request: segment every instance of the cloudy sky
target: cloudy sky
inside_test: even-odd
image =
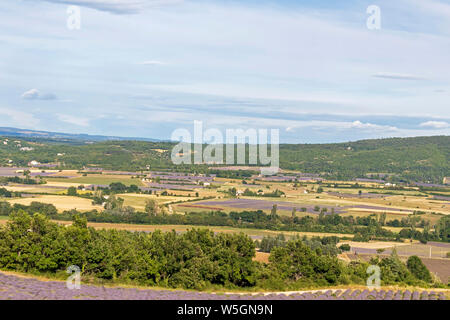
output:
[[[166,139],[178,128],[192,128],[193,120],[203,120],[205,128],[229,129],[244,128],[278,128],[282,142],[332,142],[384,137],[396,137],[450,134],[450,0],[349,0],[343,1],[243,0],[237,1],[153,0],[11,0],[0,3],[0,126],[52,131]],[[381,29],[369,29],[367,8],[372,4],[380,7]],[[80,29],[76,29],[76,11],[69,9],[72,4],[80,7]]]

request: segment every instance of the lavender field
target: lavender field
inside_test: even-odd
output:
[[[317,206],[320,209],[317,211],[316,205],[295,203],[294,202],[250,199],[241,199],[229,199],[218,201],[204,201],[194,202],[198,205],[213,206],[220,206],[232,208],[260,210],[268,210],[272,209],[273,205],[276,204],[278,210],[292,211],[295,207],[299,211],[303,208],[305,208],[307,213],[319,214],[321,209],[326,209],[325,215],[333,214],[331,212],[338,214],[346,212],[346,210],[351,209],[378,210],[383,210],[397,212],[402,212],[406,213],[411,211],[380,206],[366,205],[336,206],[325,205]]]
[[[387,290],[327,290],[314,292],[292,293],[281,294],[277,293],[265,294],[221,294],[181,291],[157,290],[145,290],[125,288],[110,288],[82,284],[80,289],[68,289],[65,282],[55,281],[42,281],[30,278],[26,278],[0,273],[0,300],[446,300],[445,296],[442,292],[426,291],[421,292],[417,291],[401,290],[397,291]]]

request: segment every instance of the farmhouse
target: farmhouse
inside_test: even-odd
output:
[[[28,161],[28,166],[31,167],[37,167],[40,163],[37,161],[33,160],[29,162]]]

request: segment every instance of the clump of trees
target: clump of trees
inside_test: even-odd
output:
[[[416,256],[409,257],[406,264],[401,261],[395,249],[390,256],[382,259],[378,257],[373,258],[370,260],[370,264],[379,266],[381,270],[381,276],[382,284],[391,285],[398,283],[403,283],[409,285],[413,285],[426,286],[432,284],[433,280],[429,271],[419,258]]]
[[[432,280],[431,274],[427,268],[420,259],[419,257],[415,256],[410,256],[407,261],[407,267],[410,272],[418,279],[420,279],[426,282],[431,282]]]
[[[72,225],[67,227],[50,222],[47,217],[41,214],[30,215],[22,210],[10,216],[12,221],[0,229],[0,268],[28,272],[53,272],[64,271],[69,265],[76,265],[81,268],[83,275],[100,279],[160,286],[201,289],[211,285],[217,285],[229,287],[246,287],[255,285],[256,265],[252,260],[255,254],[255,247],[253,241],[243,234],[215,234],[211,231],[194,229],[179,235],[175,231],[166,233],[158,231],[149,234],[112,230],[97,230],[87,227],[87,220],[75,215]]]
[[[203,289],[210,287],[276,289],[283,290],[316,286],[347,284],[364,284],[367,277],[366,271],[369,263],[360,261],[347,264],[337,259],[336,254],[323,250],[328,246],[336,246],[336,240],[331,237],[319,239],[297,239],[288,241],[278,238],[284,245],[272,246],[268,265],[253,260],[255,253],[255,243],[245,234],[235,234],[217,233],[203,229],[193,229],[181,234],[174,231],[165,233],[157,231],[151,233],[110,230],[97,230],[87,227],[87,220],[79,215],[74,215],[71,226],[64,226],[51,222],[47,216],[38,213],[31,215],[23,210],[19,210],[11,215],[11,221],[5,226],[0,227],[0,268],[25,272],[63,273],[70,264],[80,266],[83,277],[99,280],[144,285],[153,285],[176,288]],[[432,281],[426,277],[426,268],[412,257],[406,266],[395,254],[390,257],[370,262],[380,266],[382,270],[382,280],[384,284],[396,284],[403,283],[424,285]]]
[[[339,238],[334,236],[330,237],[317,237],[317,236],[309,238],[304,235],[301,239],[299,236],[295,236],[290,240],[300,240],[309,247],[314,250],[319,250],[323,254],[335,256],[341,252],[340,248],[336,247],[339,241]],[[281,247],[285,247],[289,241],[283,234],[279,234],[275,236],[264,236],[262,240],[255,242],[260,251],[270,253],[274,248]]]
[[[17,176],[13,177],[8,177],[1,179],[4,180],[2,181],[15,183],[22,184],[34,185],[39,184],[43,184],[47,183],[43,180],[41,178],[39,181],[31,178],[27,175],[23,178]]]
[[[0,188],[0,197],[11,198],[13,195],[13,193],[4,188]]]

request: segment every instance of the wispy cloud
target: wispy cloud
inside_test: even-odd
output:
[[[85,127],[89,126],[89,119],[65,114],[57,114],[57,117],[60,121],[75,125]]]
[[[148,61],[144,61],[139,64],[143,65],[165,65],[166,63],[161,61],[155,60],[146,60]]]
[[[372,77],[379,78],[389,79],[398,80],[424,80],[425,78],[419,76],[407,74],[391,73],[375,73],[377,74],[373,74]]]
[[[291,125],[286,128],[286,132],[293,132],[295,128],[305,128],[309,127],[319,129],[327,129],[346,130],[355,129],[367,131],[388,131],[393,132],[398,130],[398,128],[393,126],[373,124],[374,123],[364,123],[358,120],[352,122],[346,121],[318,121],[314,120],[312,121],[294,121],[298,124]]]
[[[181,0],[41,0],[44,1],[55,3],[75,5],[82,6],[102,11],[104,11],[116,14],[136,14],[142,11],[144,8],[171,4],[184,2]]]
[[[39,0],[35,1],[5,1],[5,10],[0,10],[0,27],[6,31],[0,38],[6,49],[0,52],[0,105],[25,112],[32,112],[44,128],[56,131],[66,128],[76,131],[81,128],[87,133],[168,138],[173,128],[188,125],[195,119],[202,119],[220,127],[279,127],[291,141],[329,141],[403,134],[429,134],[450,132],[440,124],[418,125],[431,121],[450,123],[449,93],[450,76],[448,54],[450,47],[448,20],[436,4],[444,0],[424,0],[420,2],[433,7],[422,11],[419,6],[403,4],[412,0],[402,0],[401,5],[388,0],[378,1],[382,10],[383,30],[373,31],[365,29],[366,12],[360,1],[353,1],[342,10],[341,4],[292,1],[187,1],[182,5],[146,10],[150,5],[174,3],[173,1],[126,0]],[[69,4],[82,6],[82,29],[77,31],[67,31],[65,7]],[[38,90],[56,92],[59,103],[43,103],[42,99],[52,99],[51,95],[41,94]],[[40,86],[24,94],[23,100],[18,102],[23,91],[34,87]],[[4,122],[16,123],[9,117],[3,116]],[[102,114],[108,114],[108,121],[100,120]],[[396,119],[386,119],[383,115],[395,115]]]
[[[420,127],[430,128],[437,129],[450,128],[450,123],[443,121],[428,121],[420,124]]]
[[[20,127],[32,127],[36,126],[40,121],[34,117],[31,113],[14,110],[13,108],[0,108],[0,123],[3,125],[10,126],[12,125]],[[6,119],[9,118],[9,122],[8,119]]]

